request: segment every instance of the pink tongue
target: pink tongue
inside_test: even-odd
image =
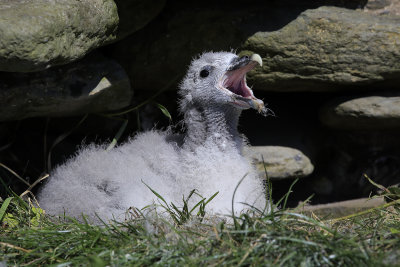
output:
[[[232,84],[230,88],[229,86],[229,90],[234,93],[243,97],[247,97],[251,96],[250,92],[247,89],[247,87],[243,79],[237,83]]]
[[[241,93],[240,86],[237,85],[237,86],[232,85],[234,86],[230,87],[229,86],[230,91],[234,93],[234,94],[241,95],[242,95]]]
[[[251,96],[251,94],[247,88],[247,86],[244,80],[245,73],[247,72],[246,69],[242,68],[243,69],[236,70],[230,73],[230,76],[228,76],[228,82],[226,88],[227,88],[232,92],[243,97],[247,97]]]

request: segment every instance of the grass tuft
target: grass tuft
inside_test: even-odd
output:
[[[169,218],[158,216],[143,216],[139,213],[134,219],[123,222],[115,222],[98,226],[72,219],[67,222],[55,219],[37,212],[31,204],[15,196],[0,203],[0,208],[4,216],[12,217],[16,224],[3,223],[0,233],[0,260],[10,265],[44,265],[53,264],[61,266],[89,265],[102,266],[141,266],[154,264],[165,265],[221,265],[312,266],[400,266],[400,211],[398,199],[364,213],[338,219],[322,220],[313,214],[306,215],[285,207],[286,195],[281,201],[283,207],[267,214],[256,210],[236,217],[233,224],[207,216],[206,205],[215,195],[206,200],[202,198],[193,208],[189,208],[188,200],[197,193],[193,190],[187,198],[183,197],[183,205],[169,204],[158,193],[162,207],[166,209]],[[188,223],[199,215],[203,220]]]

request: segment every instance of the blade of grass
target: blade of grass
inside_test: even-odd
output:
[[[235,215],[234,208],[234,200],[236,192],[242,182],[248,174],[246,173],[240,180],[237,184],[234,190],[232,198],[232,217],[234,221],[235,228],[237,228],[238,227],[238,223]]]
[[[180,211],[178,207],[173,203],[171,203],[171,206],[174,211],[175,209],[176,214],[177,214],[182,218],[186,217],[185,216],[184,212]]]
[[[18,202],[20,206],[24,208],[26,211],[30,211],[30,207],[28,203],[24,201],[21,197],[16,194],[15,192],[11,191],[15,198]]]
[[[296,213],[290,212],[285,212],[285,211],[281,214],[284,215],[288,215],[298,218],[295,220],[299,220],[300,219],[313,225],[323,229],[333,235],[334,233],[335,235],[335,230],[332,229],[327,226],[322,222],[314,219],[310,217],[303,214]]]
[[[191,214],[195,209],[203,203],[204,203],[205,199],[204,197],[203,199],[196,204],[190,211],[189,213]]]
[[[286,207],[287,202],[289,195],[293,192],[292,189],[294,185],[299,179],[297,177],[297,179],[293,181],[288,190],[288,192],[286,192],[284,196],[278,201],[277,201],[275,205],[278,206],[282,203],[283,200],[283,204],[282,209],[285,209]]]
[[[364,176],[371,184],[380,189],[388,193],[390,193],[390,191],[385,187],[375,182],[370,178],[366,175],[368,174],[364,174]]]
[[[115,147],[115,146],[125,130],[127,126],[128,122],[128,120],[124,120],[120,128],[115,136],[112,141],[106,149],[106,151],[108,151]]]
[[[161,199],[165,204],[169,209],[169,205],[168,204],[163,197],[149,186],[142,180],[141,181],[153,194],[157,196],[157,198]]]
[[[299,178],[298,178],[294,180],[292,184],[291,184],[287,193],[286,194],[285,199],[283,204],[283,208],[285,209],[287,204],[287,202],[289,195],[293,192],[292,189],[294,185],[298,182]]]
[[[167,109],[167,108],[162,105],[158,103],[156,103],[157,106],[167,118],[171,121],[172,121],[172,117],[168,110]]]
[[[49,174],[45,174],[45,175],[36,180],[29,188],[20,195],[21,198],[28,193],[31,192],[31,191],[37,184],[46,179],[49,177]]]
[[[204,204],[205,205],[206,205],[216,197],[219,193],[219,191],[218,191],[212,195]]]
[[[324,247],[320,244],[318,244],[314,242],[300,239],[296,238],[286,237],[275,237],[276,240],[287,241],[299,243],[307,246]]]
[[[393,206],[397,204],[400,204],[400,199],[394,201],[387,203],[386,203],[377,207],[372,208],[356,213],[345,216],[338,218],[328,220],[328,221],[332,221],[333,223],[344,220],[349,219],[360,216],[377,211],[384,209],[388,207]]]
[[[5,199],[0,208],[0,222],[1,222],[9,205],[11,201],[14,198],[12,197],[7,197],[9,198]]]
[[[16,177],[22,182],[28,186],[30,187],[31,185],[24,179],[11,169],[2,163],[0,163],[1,168],[2,167],[8,171]]]
[[[285,262],[289,260],[295,256],[297,252],[295,251],[294,251],[290,253],[285,257],[281,260],[279,266],[285,266]]]
[[[267,199],[270,200],[272,199],[272,186],[271,181],[269,177],[263,155],[261,155],[262,160],[263,164],[264,171],[266,176],[267,186],[266,195],[267,193]]]
[[[0,242],[0,246],[7,247],[9,248],[18,250],[23,252],[28,253],[32,252],[32,250],[30,250],[20,247],[7,243],[3,242]]]

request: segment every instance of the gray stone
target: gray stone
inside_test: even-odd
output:
[[[111,0],[83,0],[79,1],[71,0],[0,0],[0,71],[19,72],[25,72],[42,70],[57,65],[69,63],[82,57],[92,50],[116,39],[116,33],[118,25],[118,16],[116,4]]]
[[[250,158],[255,163],[260,175],[265,177],[264,163],[269,177],[272,181],[277,180],[306,177],[312,173],[314,169],[314,167],[308,158],[299,150],[287,147],[275,146],[254,146],[245,150],[244,153],[245,157]]]
[[[369,0],[367,4],[365,6],[363,10],[365,12],[381,16],[384,15],[392,15],[399,16],[400,14],[400,0]]]
[[[326,204],[312,205],[304,205],[301,203],[295,210],[307,214],[314,214],[320,217],[320,219],[330,219],[339,218],[345,216],[363,211],[369,209],[375,208],[384,204],[385,204],[384,197],[378,197],[374,198],[364,198],[344,201]]]
[[[341,129],[368,130],[375,130],[400,128],[400,96],[368,96],[352,99],[347,99],[345,100],[341,99],[335,100],[323,107],[320,111],[320,119],[324,124],[334,128]]]
[[[341,5],[351,8],[357,8],[364,0],[348,0],[344,1],[330,0],[307,0],[301,1],[287,0],[275,1],[271,3],[255,0],[240,1],[236,5],[232,5],[230,1],[224,0],[222,1],[207,1],[200,6],[196,3],[189,1],[169,1],[165,6],[161,14],[144,28],[112,46],[113,55],[126,70],[130,78],[135,81],[134,90],[140,90],[157,91],[165,87],[175,90],[178,82],[184,74],[185,68],[196,55],[205,51],[217,51],[221,50],[228,51],[240,47],[250,36],[259,31],[271,31],[279,29],[295,19],[302,11],[324,5]],[[121,27],[124,27],[123,13],[120,13]],[[116,0],[118,7],[125,0]]]
[[[397,88],[400,81],[400,17],[382,16],[377,16],[363,12],[333,7],[322,7],[317,9],[305,11],[297,19],[278,31],[272,32],[259,32],[250,37],[243,46],[243,54],[250,53],[259,53],[263,58],[264,64],[262,68],[258,68],[249,73],[249,81],[254,84],[254,88],[271,91],[324,91],[344,89],[361,89],[374,86],[381,88]]]
[[[384,8],[390,5],[393,0],[368,0],[367,4],[365,5],[365,9],[368,9],[375,10]]]
[[[0,72],[0,79],[0,120],[19,120],[25,118],[43,116],[66,116],[79,115],[87,113],[105,112],[122,108],[130,104],[132,93],[129,80],[123,69],[115,62],[97,55],[92,55],[81,61],[39,72],[29,73],[14,73]]]

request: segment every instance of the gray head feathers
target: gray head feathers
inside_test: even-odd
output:
[[[157,198],[146,186],[146,184],[163,196],[168,203],[173,202],[179,206],[182,202],[182,195],[187,196],[193,188],[204,197],[208,198],[218,191],[219,193],[207,206],[208,211],[216,213],[230,214],[233,193],[240,180],[245,177],[238,189],[235,198],[235,210],[240,211],[249,208],[245,203],[261,208],[265,208],[266,202],[262,183],[251,164],[240,154],[245,142],[237,131],[238,118],[243,109],[252,108],[262,111],[264,107],[262,101],[255,98],[252,91],[246,86],[245,73],[261,63],[261,59],[257,56],[239,58],[233,53],[221,52],[219,53],[206,53],[192,61],[188,71],[180,86],[180,107],[186,126],[185,138],[182,145],[173,142],[169,131],[151,131],[138,134],[127,142],[108,151],[102,146],[89,146],[83,148],[73,157],[53,171],[48,181],[42,188],[38,195],[40,205],[48,213],[57,215],[64,214],[78,218],[84,213],[96,221],[96,215],[105,220],[113,218],[122,220],[127,209],[133,207],[140,209],[152,203],[158,203]],[[194,198],[191,206],[196,202]]]

